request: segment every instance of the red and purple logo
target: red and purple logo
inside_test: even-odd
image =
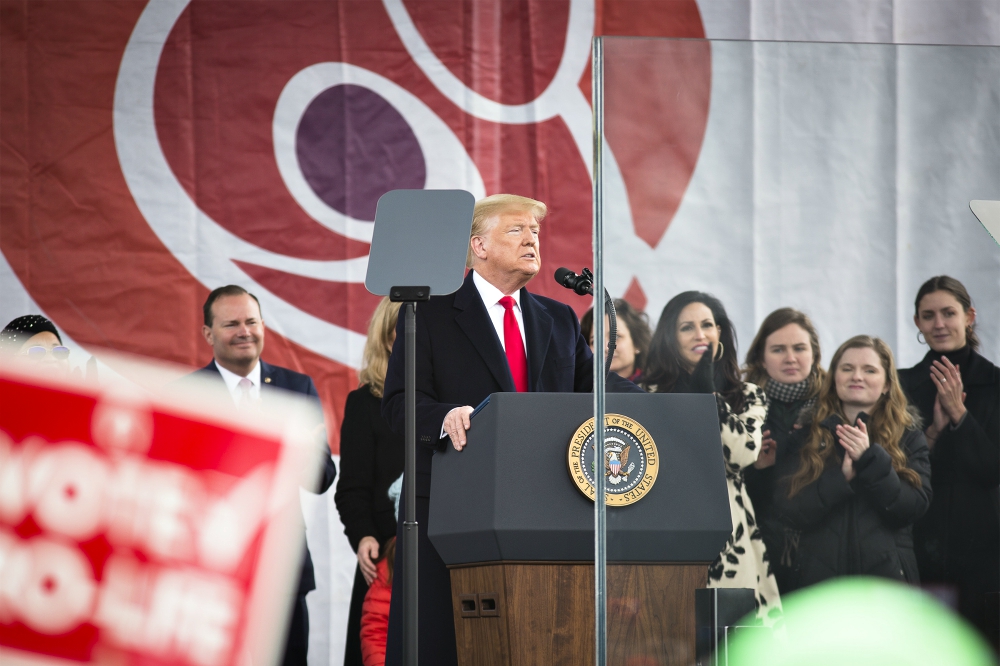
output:
[[[563,265],[577,268],[591,263],[591,173],[590,43],[592,34],[703,37],[696,1],[662,3],[555,1],[332,2],[328,1],[152,0],[148,3],[89,0],[72,3],[4,5],[2,53],[3,113],[0,118],[4,229],[0,242],[5,257],[34,299],[77,341],[189,364],[204,364],[211,353],[198,338],[200,307],[209,289],[228,283],[243,284],[260,297],[269,331],[265,358],[314,376],[334,431],[347,391],[354,389],[368,319],[378,300],[363,288],[376,201],[387,190],[399,188],[461,188],[480,196],[505,190],[540,199],[551,209],[542,233],[544,275]],[[651,128],[643,110],[671,108],[656,85],[608,115],[607,134],[637,237],[652,247],[661,241],[694,169],[707,121],[711,60],[707,43],[702,58],[687,58],[684,70],[659,75],[682,78],[700,101],[678,103],[676,115]],[[531,290],[566,299],[552,280],[538,278]],[[649,184],[638,175],[652,167],[667,175],[665,182]],[[634,278],[626,296],[644,305],[641,285]],[[609,70],[606,86],[628,77]]]

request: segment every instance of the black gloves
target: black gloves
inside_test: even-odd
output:
[[[708,349],[704,353],[691,374],[691,391],[694,393],[714,393],[716,390],[714,378],[714,347],[710,344]]]

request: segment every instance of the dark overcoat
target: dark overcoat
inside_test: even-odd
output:
[[[958,427],[944,429],[930,453],[934,498],[926,515],[915,525],[915,542],[918,565],[924,581],[957,586],[960,612],[996,641],[997,627],[988,621],[985,605],[987,593],[997,592],[1000,587],[1000,513],[997,502],[1000,479],[1000,368],[969,348],[947,354],[951,361],[959,366],[966,398],[967,415]],[[931,362],[942,357],[931,350],[917,366],[899,371],[900,382],[910,401],[919,410],[926,424],[933,422],[933,407],[937,390],[930,378]]]
[[[515,388],[503,347],[469,271],[461,288],[452,295],[436,297],[418,305],[416,312],[416,352],[417,520],[419,524],[419,663],[449,666],[457,664],[449,573],[427,537],[432,454],[448,441],[440,437],[444,417],[452,408],[477,405],[494,392],[513,392]],[[566,304],[521,290],[519,299],[524,323],[530,392],[591,392],[593,387],[593,356],[573,310]],[[404,358],[405,318],[401,310],[392,355],[389,362],[382,405],[382,413],[396,432],[404,433]],[[386,666],[402,664],[402,590],[405,577],[402,564],[403,548],[398,546],[393,584]],[[638,387],[612,373],[608,380],[608,391],[641,392]],[[401,541],[405,505],[401,503],[397,534]]]
[[[917,427],[906,430],[899,445],[906,455],[908,468],[916,472],[922,482],[918,488],[897,475],[887,451],[875,441],[854,464],[856,475],[849,483],[842,472],[843,448],[836,442],[835,427],[842,421],[835,415],[824,421],[823,426],[834,432],[834,450],[819,478],[803,488],[794,497],[789,497],[789,482],[801,464],[801,453],[811,432],[808,427],[795,431],[789,439],[786,454],[778,457],[776,464],[777,481],[772,503],[775,516],[785,524],[801,532],[793,566],[795,572],[793,586],[797,589],[835,577],[849,575],[870,575],[917,583],[919,579],[912,539],[912,526],[926,511],[931,499],[929,452],[924,435]]]
[[[403,437],[392,430],[381,414],[381,399],[374,396],[369,386],[365,385],[349,393],[346,401],[341,429],[340,452],[340,477],[334,499],[350,545],[355,553],[362,538],[369,536],[378,540],[381,554],[388,540],[396,535],[396,520],[394,502],[388,498],[388,487],[402,474],[404,462]],[[348,617],[344,662],[345,666],[358,666],[362,664],[361,622],[363,602],[369,587],[357,566]]]
[[[798,540],[798,534],[775,517],[772,507],[776,481],[776,465],[761,469],[750,466],[744,470],[745,485],[755,511],[755,516],[767,551],[769,564],[781,594],[786,594],[792,591],[794,584],[794,573],[792,569],[793,552]],[[785,455],[796,424],[807,418],[813,407],[813,401],[801,399],[788,403],[769,397],[768,415],[761,430],[768,431],[776,444],[776,459]]]

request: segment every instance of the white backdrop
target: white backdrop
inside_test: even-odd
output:
[[[979,314],[978,329],[986,356],[1000,359],[1000,250],[968,209],[969,199],[1000,199],[1000,48],[719,41],[713,43],[711,104],[705,138],[689,188],[662,241],[654,250],[631,234],[623,188],[605,187],[608,216],[614,218],[607,237],[610,289],[621,293],[635,274],[649,299],[647,311],[654,323],[666,300],[682,290],[701,289],[720,297],[735,323],[744,352],[762,319],[777,307],[794,306],[811,315],[819,330],[826,360],[843,340],[860,333],[878,335],[892,346],[902,367],[915,364],[927,350],[916,339],[913,298],[920,284],[933,275],[948,274],[961,280],[971,292]],[[642,41],[630,43],[629,49],[642,49]]]
[[[812,47],[793,68],[775,66],[782,52],[797,45],[718,43],[713,46],[712,98],[707,130],[696,170],[677,214],[656,250],[637,243],[626,216],[608,230],[609,285],[621,294],[633,274],[641,279],[653,318],[671,294],[690,288],[709,290],[722,298],[736,322],[744,350],[762,317],[777,306],[791,305],[809,312],[819,326],[827,359],[837,343],[857,332],[875,333],[893,344],[901,365],[912,365],[922,354],[911,322],[913,293],[926,276],[947,272],[965,282],[978,306],[986,356],[1000,359],[1000,250],[977,224],[967,207],[969,198],[1000,199],[1000,63],[995,52],[963,49],[945,58],[921,50],[864,52],[854,68],[842,68],[853,46]],[[1000,0],[698,0],[708,38],[863,43],[1000,45]],[[311,617],[310,666],[341,664],[354,561],[329,492],[321,497],[302,495],[310,548],[317,564],[317,590],[308,597]],[[0,254],[0,320],[39,310]],[[590,34],[573,34],[568,39],[589,40]],[[80,363],[88,357],[81,349],[73,355]]]

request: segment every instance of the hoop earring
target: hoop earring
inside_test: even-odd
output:
[[[721,360],[724,354],[724,345],[720,340],[718,343],[718,351],[713,359],[714,362]]]
[[[916,336],[919,344],[927,344],[925,339],[921,339],[922,333],[921,331],[918,331]]]

